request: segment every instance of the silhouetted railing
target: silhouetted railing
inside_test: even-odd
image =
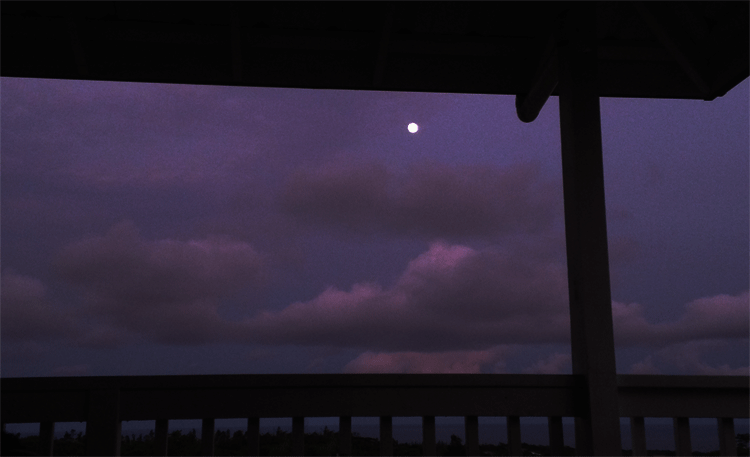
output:
[[[381,455],[393,455],[392,416],[422,417],[424,455],[435,455],[435,416],[464,416],[468,455],[479,454],[478,416],[507,416],[508,445],[512,455],[521,455],[520,417],[548,417],[550,450],[553,456],[563,453],[562,417],[576,417],[582,415],[585,378],[573,375],[409,374],[301,374],[297,375],[232,375],[12,378],[2,378],[2,423],[40,423],[40,436],[46,452],[51,454],[55,422],[86,422],[87,447],[90,455],[119,455],[121,421],[154,420],[157,451],[166,456],[169,419],[202,419],[202,450],[205,455],[213,454],[214,422],[216,418],[247,418],[250,453],[259,453],[259,418],[292,417],[292,454],[304,454],[304,417],[339,417],[339,450],[342,455],[351,454],[351,417],[380,417]],[[721,455],[736,455],[734,418],[746,418],[750,409],[750,376],[680,376],[618,375],[620,417],[630,417],[633,455],[646,455],[644,417],[672,417],[674,421],[676,455],[691,455],[689,417],[717,417]]]

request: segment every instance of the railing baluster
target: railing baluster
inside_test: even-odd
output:
[[[40,446],[39,450],[41,455],[45,455],[52,456],[54,451],[53,449],[54,445],[54,431],[55,423],[51,421],[45,421],[40,423],[40,430],[39,434],[40,440]]]
[[[259,429],[260,421],[258,417],[250,417],[247,421],[247,437],[249,449],[249,456],[259,456],[259,443],[260,439]]]
[[[508,441],[509,455],[514,456],[522,455],[521,441],[520,424],[520,416],[507,416],[507,431]]]
[[[295,455],[300,456],[304,455],[304,424],[305,418],[297,416],[298,417],[293,417],[292,424],[292,454]]]
[[[155,430],[154,455],[163,456],[167,456],[168,446],[168,419],[157,419],[155,422]]]
[[[730,418],[717,418],[718,433],[719,437],[720,455],[725,456],[737,456],[737,449],[733,418],[729,417]]]
[[[201,456],[214,456],[214,446],[215,424],[215,418],[205,418],[202,420],[201,443]]]
[[[423,455],[427,456],[436,455],[436,441],[435,416],[423,416],[422,419],[423,445]]]
[[[692,455],[692,449],[690,435],[689,418],[683,417],[673,418],[673,422],[675,442],[675,453],[679,456],[688,456]]]
[[[86,425],[87,445],[87,455],[100,456],[105,455],[120,456],[121,434],[121,423],[119,413],[119,400],[120,394],[119,389],[96,389],[89,391],[89,398],[88,413]]]
[[[467,455],[472,456],[479,455],[479,448],[478,425],[478,416],[465,416],[465,434]]]
[[[339,454],[343,456],[352,455],[352,435],[351,416],[340,416],[339,419]]]
[[[380,456],[393,456],[392,426],[392,416],[380,416]]]
[[[562,417],[558,416],[549,416],[548,419],[549,442],[551,455],[563,455],[564,440],[563,435]]]
[[[630,417],[631,440],[632,454],[634,456],[646,456],[647,454],[646,444],[645,423],[643,417]]]

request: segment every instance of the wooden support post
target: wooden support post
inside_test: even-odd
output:
[[[259,431],[260,421],[258,417],[249,417],[247,423],[247,436],[248,444],[249,448],[248,455],[253,456],[259,456],[259,441],[260,435]]]
[[[518,456],[523,455],[522,450],[521,443],[520,416],[507,416],[507,429],[508,445],[509,455],[514,456]]]
[[[339,455],[345,456],[352,455],[352,425],[351,416],[340,416],[339,419]]]
[[[168,448],[168,427],[169,419],[157,419],[155,422],[155,428],[154,455],[163,456],[167,456]]]
[[[674,436],[675,442],[675,454],[679,456],[692,456],[692,450],[690,433],[689,418],[683,417],[673,418]]]
[[[564,445],[563,430],[562,417],[558,416],[549,416],[548,420],[549,442],[551,455],[563,455]]]
[[[632,456],[647,456],[646,440],[644,417],[631,417],[630,420]]]
[[[202,420],[201,443],[201,456],[213,456],[214,454],[215,418],[205,418]]]
[[[467,455],[470,456],[479,455],[479,448],[478,425],[478,416],[465,416],[465,431],[466,447]]]
[[[737,456],[737,449],[733,418],[717,418],[718,433],[719,437],[720,455],[725,456]]]
[[[393,456],[392,424],[392,416],[380,416],[380,456]]]
[[[578,455],[621,455],[621,445],[610,286],[599,98],[597,90],[596,31],[596,3],[581,3],[574,6],[564,22],[563,38],[558,47],[559,71],[559,97],[568,279],[571,325],[571,340],[573,375],[584,375],[586,382],[583,415],[576,418],[576,447]]]
[[[292,454],[298,456],[304,455],[304,423],[305,417],[293,417],[292,424]]]
[[[54,431],[55,423],[51,421],[45,421],[40,423],[39,441],[40,445],[39,452],[40,450],[40,455],[45,455],[50,456],[54,455]]]
[[[121,429],[119,395],[119,389],[90,390],[89,396],[88,415],[86,424],[87,450],[88,455],[97,456],[107,455],[112,456],[119,456],[121,443]]]
[[[426,456],[436,455],[436,439],[435,416],[423,416],[422,419],[423,445],[423,455]]]

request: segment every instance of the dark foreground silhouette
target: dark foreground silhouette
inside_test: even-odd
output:
[[[320,433],[306,433],[304,439],[306,456],[328,456],[337,455],[338,445],[338,433],[327,429]],[[215,436],[215,456],[239,456],[248,454],[248,445],[245,433],[237,431],[232,435],[229,430],[224,431],[218,430]],[[39,436],[34,436],[20,438],[20,434],[2,433],[2,455],[39,455]],[[168,455],[192,456],[199,455],[201,440],[194,429],[186,434],[178,430],[169,434]],[[267,433],[260,436],[260,455],[291,455],[291,434],[279,428],[275,434]],[[121,455],[144,456],[154,454],[154,430],[146,435],[122,435]],[[54,442],[54,455],[66,456],[86,454],[86,436],[81,431],[72,430]],[[352,456],[377,456],[380,451],[380,442],[378,438],[363,437],[353,432],[352,441]],[[460,437],[452,434],[450,443],[438,442],[436,446],[437,456],[453,456],[466,455],[466,449]],[[422,445],[417,443],[403,443],[393,440],[394,456],[422,456]],[[479,449],[482,456],[509,455],[506,443],[497,444],[480,444]],[[522,447],[524,456],[549,455],[549,446],[534,445],[523,443]],[[750,434],[737,434],[737,456],[747,456]],[[675,455],[674,451],[664,450],[649,450],[647,454],[671,456]],[[719,456],[719,450],[709,452],[693,452],[693,456]],[[565,445],[564,455],[575,455],[575,449]],[[623,455],[628,456],[632,455],[632,451],[624,448]]]

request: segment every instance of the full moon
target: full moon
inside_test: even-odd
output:
[[[410,123],[407,128],[410,133],[416,133],[418,130],[418,125],[415,123]]]

